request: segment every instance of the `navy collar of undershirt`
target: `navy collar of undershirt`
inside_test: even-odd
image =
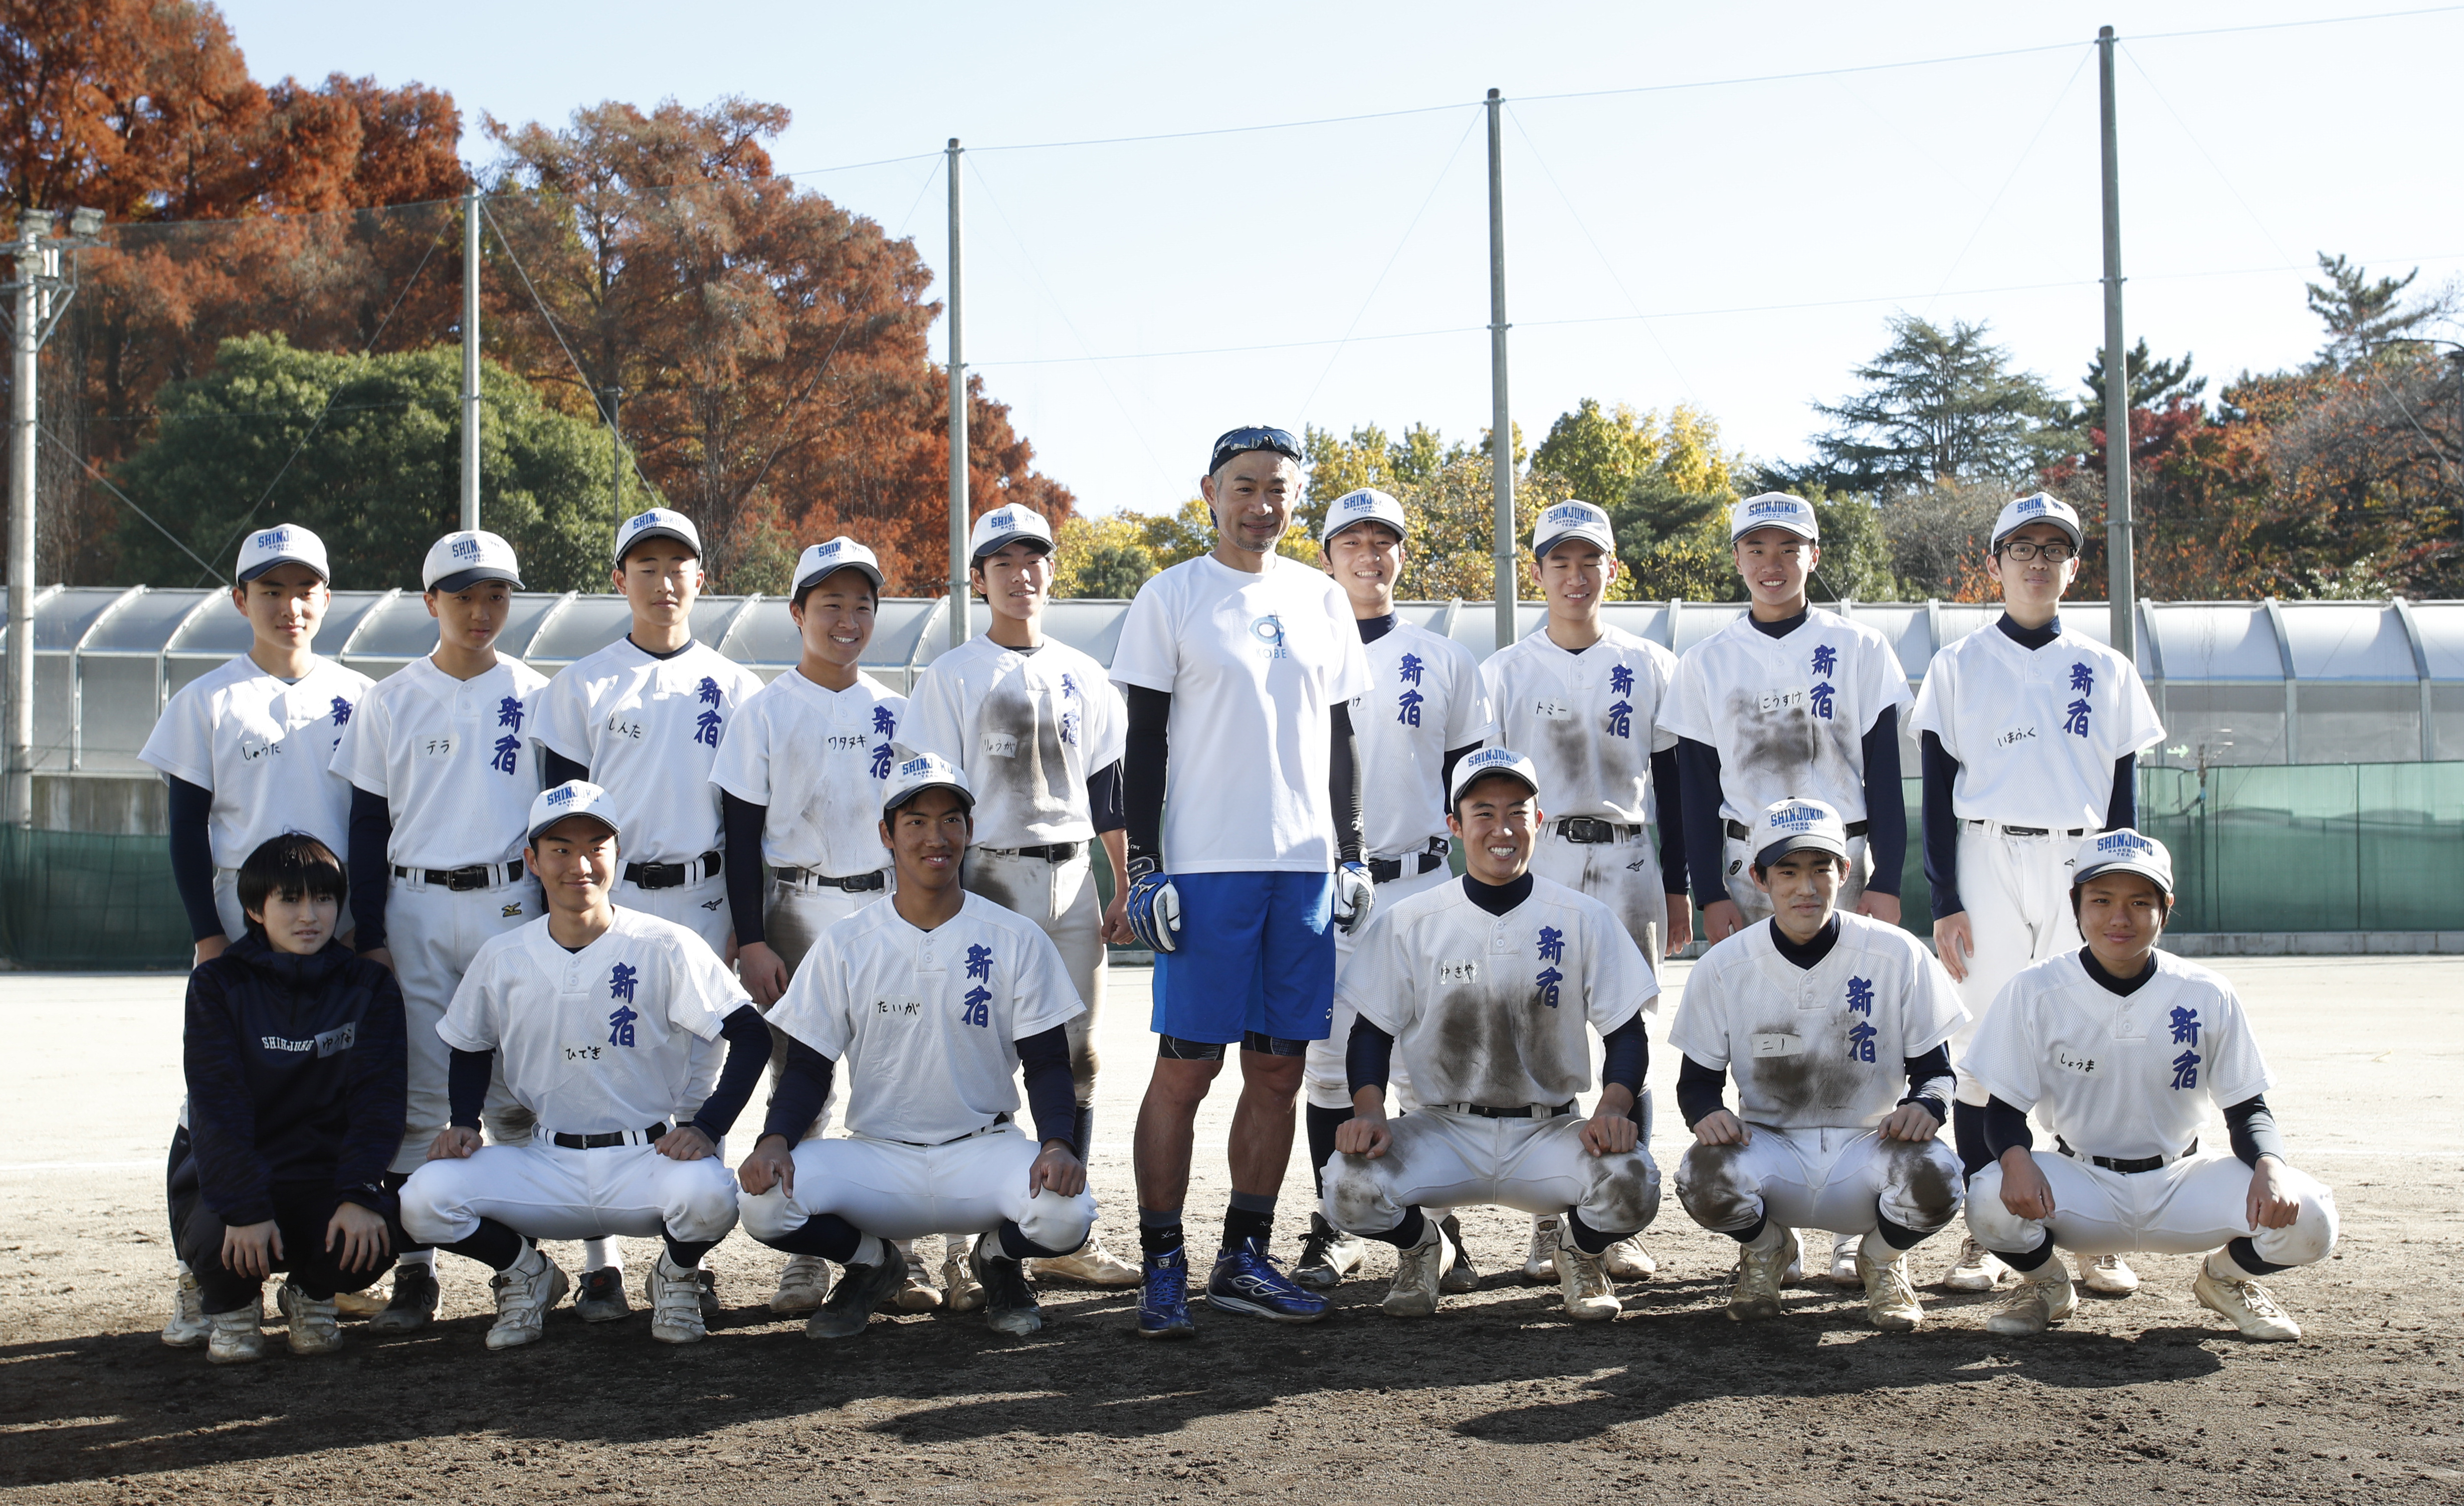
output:
[[[1529,898],[1534,886],[1532,877],[1528,871],[1504,885],[1490,885],[1466,873],[1463,882],[1466,895],[1476,906],[1494,916],[1502,916],[1511,911]]]
[[[1397,622],[1397,614],[1390,612],[1378,617],[1354,619],[1363,645],[1375,644],[1394,629]]]
[[[642,652],[655,660],[664,661],[676,657],[693,645],[691,639],[674,649],[663,652],[649,649],[630,638],[629,632],[626,640]]]
[[[1792,617],[1775,622],[1765,622],[1752,616],[1749,608],[1747,620],[1756,631],[1774,639],[1784,638],[1805,624],[1809,619],[1811,610],[1810,605]]]
[[[2101,966],[2089,948],[2083,946],[2079,954],[2084,970],[2089,977],[2101,987],[2117,995],[2127,996],[2142,988],[2156,975],[2158,965],[2153,952],[2149,955],[2144,968],[2136,976],[2128,979],[2119,978]]]
[[[2021,626],[2006,611],[1995,624],[2007,638],[2023,647],[2032,650],[2039,649],[2053,643],[2062,633],[2061,624],[2057,615],[2041,627],[2032,628]]]
[[[1825,959],[1837,944],[1842,931],[1838,914],[1834,913],[1819,931],[1807,942],[1800,944],[1793,941],[1772,921],[1770,926],[1771,935],[1775,949],[1782,959],[1802,970],[1810,971]]]

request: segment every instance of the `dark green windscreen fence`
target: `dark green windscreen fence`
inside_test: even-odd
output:
[[[165,838],[45,831],[0,825],[0,955],[21,967],[43,970],[110,970],[185,968],[193,952],[186,917],[173,884]]]

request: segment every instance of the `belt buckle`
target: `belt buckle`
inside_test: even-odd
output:
[[[677,863],[646,862],[641,865],[639,886],[647,888],[662,888],[681,885],[685,881],[683,864]]]
[[[486,888],[490,876],[488,868],[479,866],[470,866],[446,872],[446,888],[451,892],[466,892]]]

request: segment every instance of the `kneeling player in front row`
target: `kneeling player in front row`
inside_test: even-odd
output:
[[[840,1282],[805,1328],[810,1339],[853,1338],[906,1277],[894,1242],[937,1232],[978,1235],[968,1261],[995,1330],[1023,1336],[1043,1324],[1020,1261],[1059,1257],[1084,1245],[1097,1211],[1074,1146],[1075,1103],[1067,1024],[1086,1008],[1056,948],[1036,924],[962,888],[960,869],[972,837],[973,797],[963,775],[937,754],[918,753],[898,763],[886,793],[882,830],[897,869],[891,898],[831,925],[815,947],[829,965],[801,968],[769,1019],[789,1037],[789,1058],[756,1148],[739,1168],[746,1231],[765,1245],[843,1264]],[[842,1059],[849,1069],[845,1138],[803,1139]],[[1037,1129],[1034,1143],[1013,1124],[1021,1066]]]
[[[486,1339],[491,1350],[520,1346],[541,1338],[545,1314],[568,1289],[568,1277],[535,1247],[535,1241],[664,1235],[667,1247],[646,1281],[655,1340],[682,1343],[706,1337],[695,1265],[737,1223],[735,1186],[717,1150],[768,1062],[768,1028],[712,949],[688,928],[609,903],[622,839],[601,787],[575,779],[541,793],[532,804],[524,860],[544,889],[547,916],[482,944],[438,1029],[451,1052],[449,1069],[450,1124],[402,1191],[404,1228],[415,1238],[493,1267],[498,1318]],[[531,1145],[480,1146],[479,1117],[498,1052],[508,1091],[538,1122]],[[668,1122],[694,1075],[694,1046],[723,1037],[728,1045],[716,1086],[685,1124]]]
[[[1727,1314],[1740,1321],[1777,1316],[1784,1275],[1798,1254],[1793,1228],[1820,1229],[1855,1241],[1851,1247],[1875,1327],[1912,1330],[1924,1316],[1906,1271],[1905,1251],[1949,1224],[1961,1205],[1961,1165],[1938,1135],[1948,1115],[1954,1081],[1946,1043],[1966,1015],[1949,978],[1915,937],[1896,926],[1835,907],[1850,870],[1850,840],[1838,813],[1822,801],[1784,799],[1762,811],[1750,837],[1750,877],[1774,912],[1715,945],[1693,970],[1669,1040],[1684,1057],[1676,1096],[1696,1139],[1677,1169],[1677,1195],[1699,1225],[1733,1236],[1744,1247]],[[1723,1106],[1725,1080],[1738,1080],[1738,1111]]]
[[[2071,904],[2085,948],[2027,968],[2006,985],[1963,1064],[1989,1092],[1984,1133],[1996,1161],[1972,1181],[1968,1224],[1974,1238],[2020,1275],[2024,1283],[1988,1322],[1997,1334],[2034,1334],[2073,1313],[2077,1298],[2057,1245],[2087,1258],[2134,1251],[2204,1255],[2191,1283],[2194,1297],[2254,1340],[2295,1341],[2301,1331],[2258,1284],[2258,1277],[2327,1257],[2339,1229],[2333,1191],[2291,1165],[2263,1092],[2273,1084],[2233,988],[2216,972],[2154,949],[2173,901],[2169,855],[2163,844],[2127,828],[2088,839],[2077,856]],[[2211,1102],[2223,1108],[2232,1152],[2199,1154],[2197,1136]],[[2057,1134],[2057,1152],[2035,1152],[2027,1115],[2041,1108]]]
[[[1334,1227],[1398,1247],[1398,1275],[1382,1305],[1394,1317],[1433,1315],[1454,1249],[1423,1209],[1491,1203],[1558,1218],[1554,1262],[1569,1315],[1581,1321],[1615,1318],[1620,1309],[1601,1259],[1611,1245],[1646,1228],[1660,1205],[1661,1179],[1631,1116],[1648,1061],[1644,1018],[1659,995],[1654,973],[1617,916],[1595,899],[1529,872],[1541,820],[1537,773],[1528,757],[1489,748],[1457,763],[1449,825],[1465,851],[1465,876],[1399,902],[1363,937],[1337,987],[1356,1017],[1347,1050],[1355,1116],[1338,1126],[1321,1210]],[[1383,1110],[1391,1054],[1399,1045],[1419,1106],[1391,1123]],[[1604,1037],[1603,1085],[1594,1115],[1576,1117],[1576,1097],[1591,1086],[1586,1023]]]

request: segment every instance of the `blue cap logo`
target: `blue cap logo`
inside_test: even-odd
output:
[[[552,806],[559,806],[571,803],[576,797],[578,792],[568,783],[552,791],[547,795],[547,803]]]
[[[2097,842],[2097,849],[2100,854],[2153,853],[2153,842],[2129,831],[2122,831],[2103,835]]]
[[[473,557],[479,553],[480,545],[475,537],[457,537],[451,544],[451,554],[458,557]]]
[[[654,524],[657,520],[656,511],[651,511],[635,516],[627,520],[625,526],[628,529],[637,530]]]
[[[1748,516],[1766,515],[1776,513],[1793,515],[1798,511],[1797,505],[1793,499],[1776,498],[1753,502],[1747,510]]]
[[[987,527],[994,532],[1002,532],[1014,530],[1018,525],[1015,515],[1004,513],[990,515],[986,520]]]
[[[2044,513],[2047,509],[2047,501],[2041,494],[2025,499],[2016,505],[2016,511],[2023,515]]]
[[[1774,827],[1785,829],[1803,829],[1818,822],[1822,818],[1822,813],[1813,807],[1802,805],[1792,805],[1773,813],[1770,818]]]
[[[825,544],[815,547],[817,557],[833,557],[839,553],[842,547],[840,541],[833,540]]]
[[[254,543],[258,549],[276,549],[289,543],[289,535],[287,529],[276,529],[257,535]]]
[[[901,778],[929,774],[933,771],[933,759],[920,756],[907,761],[899,766],[899,775]]]
[[[1551,510],[1544,517],[1547,523],[1580,523],[1594,520],[1596,511],[1581,504],[1562,504]]]

